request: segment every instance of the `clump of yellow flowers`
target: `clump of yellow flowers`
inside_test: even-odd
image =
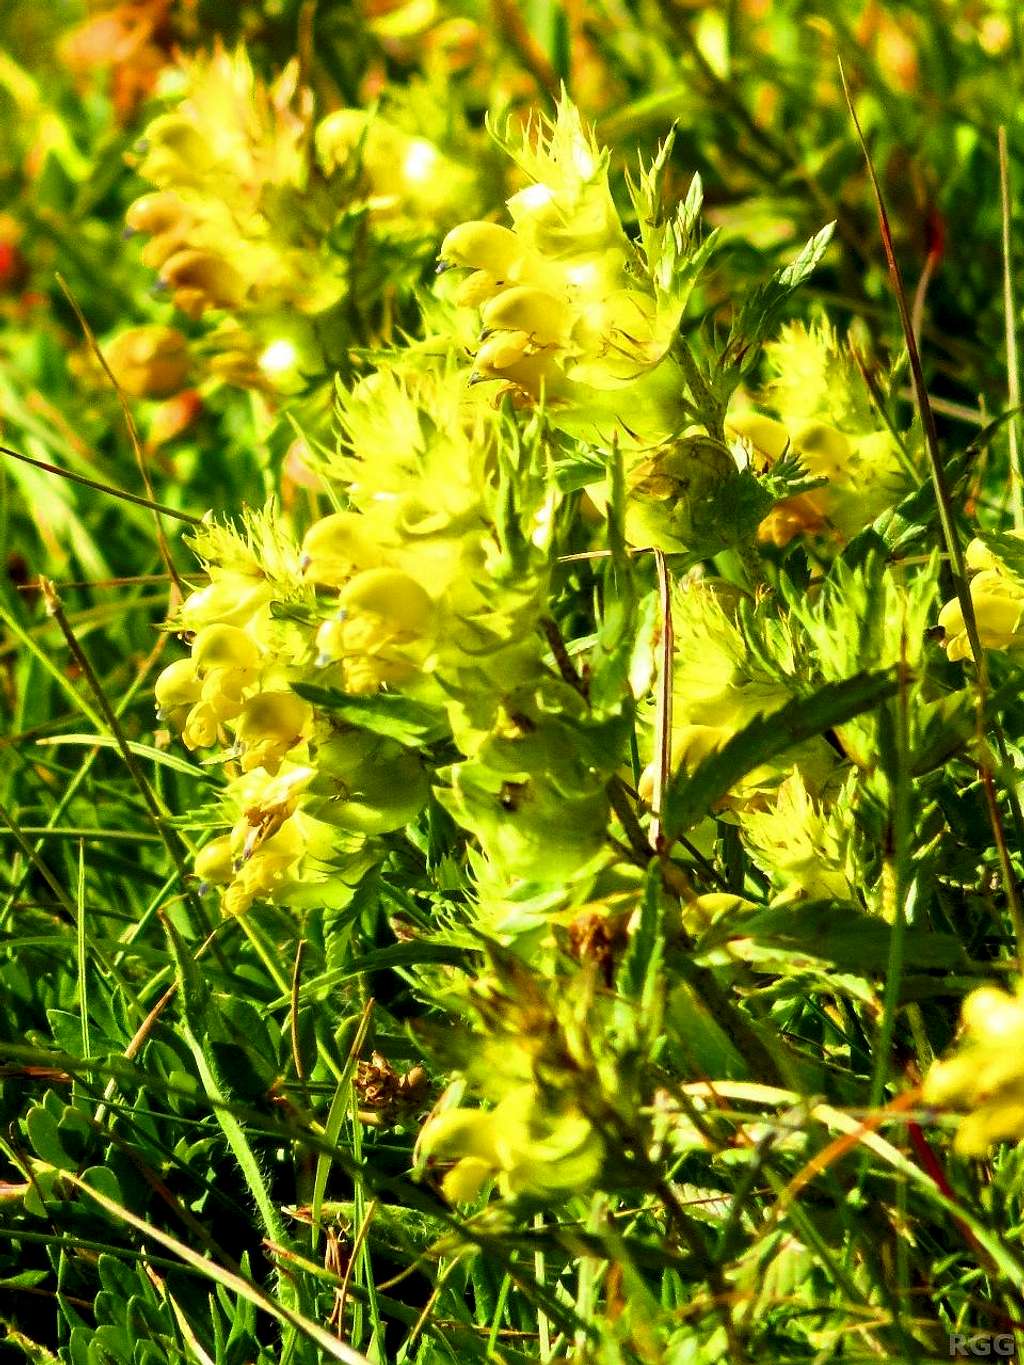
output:
[[[215,325],[206,343],[209,371],[224,381],[252,388],[293,394],[344,356],[348,337],[335,309],[350,287],[351,255],[332,241],[363,216],[413,260],[425,258],[423,218],[442,227],[479,201],[478,177],[470,166],[447,155],[429,138],[408,133],[380,115],[357,109],[335,110],[316,120],[312,92],[301,84],[295,59],[268,85],[255,74],[244,47],[231,52],[218,45],[212,53],[182,60],[177,73],[177,104],[148,123],[137,154],[137,173],[153,187],[129,206],[127,229],[147,237],[141,260],[157,272],[160,287],[192,321],[210,315]]]
[[[610,187],[609,158],[565,99],[551,122],[529,125],[512,152],[527,183],[508,200],[510,228],[488,220],[465,222],[443,238],[440,262],[467,272],[427,310],[435,334],[389,354],[337,397],[337,449],[313,458],[335,506],[295,539],[272,509],[235,532],[211,522],[195,539],[210,582],[186,598],[174,623],[191,646],[157,681],[159,711],[193,751],[217,749],[225,772],[225,833],[201,855],[201,879],[221,887],[224,907],[238,913],[260,897],[292,899],[298,884],[347,886],[373,856],[374,841],[415,821],[433,796],[473,840],[469,855],[478,884],[502,901],[501,886],[581,887],[614,859],[608,791],[650,670],[638,664],[632,684],[598,707],[566,661],[547,658],[558,521],[571,510],[554,469],[567,450],[583,450],[610,470],[623,451],[626,535],[632,542],[697,554],[728,543],[733,518],[751,535],[773,495],[741,468],[748,453],[695,423],[695,384],[675,346],[683,308],[710,246],[699,234],[700,183],[673,209],[662,203],[669,143],[630,186],[640,236],[627,236]],[[155,204],[175,211],[146,248],[165,264],[202,248],[206,268],[249,272],[235,299],[196,294],[195,307],[315,309],[339,286],[336,276],[293,265],[273,214],[311,184],[300,129],[310,130],[307,102],[290,75],[260,94],[246,60],[220,51],[190,69],[188,98],[152,126],[142,170],[158,187]],[[693,767],[757,715],[781,707],[796,694],[784,671],[766,672],[749,653],[730,593],[695,580],[675,595],[677,649],[671,767]],[[362,113],[338,111],[321,121],[314,138],[321,174],[376,173],[365,203],[384,220],[399,214],[408,161],[440,173],[430,150]],[[832,336],[822,331],[783,343],[802,357],[801,383],[778,397],[863,435],[870,413]],[[835,763],[831,749],[819,739],[749,779],[728,804],[764,803],[795,763],[807,784],[808,813]],[[217,138],[185,168],[180,162],[200,116],[222,112]],[[463,350],[467,309],[479,319],[468,365]],[[606,481],[588,475],[596,510]],[[654,783],[650,767],[638,787],[647,799]]]
[[[1024,1138],[1024,1070],[1021,1059],[1024,1054],[1024,981],[1011,992],[988,986],[974,991],[963,1002],[961,1020],[963,1039],[953,1057],[934,1063],[925,1077],[922,1094],[925,1103],[968,1111],[959,1122],[955,1140],[956,1150],[966,1156],[983,1156],[997,1140]]]

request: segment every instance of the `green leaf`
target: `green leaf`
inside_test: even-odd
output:
[[[399,967],[409,967],[423,965],[442,965],[467,968],[467,954],[465,949],[441,943],[413,941],[394,945],[372,951],[352,960],[343,968],[327,972],[306,985],[301,994],[305,1001],[331,989],[339,983],[367,972]],[[287,1003],[287,996],[272,1002],[271,1007],[279,1007]]]
[[[845,971],[881,975],[887,972],[893,926],[850,905],[831,901],[809,901],[727,916],[718,921],[698,945],[699,954],[724,945],[737,938],[747,939],[798,958],[819,958]],[[903,930],[903,958],[906,965],[919,970],[965,968],[969,962],[960,941],[954,936],[911,925]]]
[[[67,1170],[74,1169],[74,1164],[65,1151],[61,1140],[58,1123],[52,1114],[42,1105],[36,1105],[29,1110],[25,1118],[26,1133],[33,1149],[39,1159],[58,1169]]]
[[[797,697],[775,712],[758,716],[691,772],[679,772],[672,778],[666,793],[664,820],[666,831],[673,837],[692,827],[749,772],[804,742],[871,709],[896,692],[897,680],[892,670],[859,674],[837,683],[828,683],[809,697]]]
[[[1024,578],[1024,539],[1013,534],[987,531],[979,532],[979,538],[994,557],[1000,561],[1010,573],[1017,577]]]
[[[723,368],[742,367],[750,358],[751,351],[769,334],[783,306],[794,292],[816,269],[831,241],[836,226],[833,222],[828,224],[809,240],[795,260],[775,273],[747,297],[734,321],[723,359]]]
[[[639,917],[617,975],[617,987],[620,993],[635,1000],[640,1000],[657,972],[661,957],[662,925],[664,910],[660,868],[655,863],[647,871]]]
[[[210,773],[173,753],[157,749],[149,745],[129,740],[128,747],[134,755],[147,759],[158,765],[190,777],[207,782],[214,780]],[[37,739],[36,745],[52,747],[71,745],[121,750],[119,742],[115,737],[108,735],[81,733],[72,733]]]
[[[443,738],[448,732],[449,727],[443,715],[435,709],[397,693],[379,693],[368,695],[350,695],[339,690],[296,683],[293,689],[303,698],[349,724],[394,740],[407,747],[420,747]]]

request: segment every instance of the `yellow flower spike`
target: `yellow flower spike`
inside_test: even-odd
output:
[[[145,263],[158,270],[177,307],[196,320],[208,309],[243,310],[256,305],[314,311],[335,303],[345,287],[344,274],[317,248],[321,229],[296,210],[296,194],[306,188],[310,167],[311,94],[297,86],[298,65],[293,61],[270,87],[255,77],[244,49],[230,55],[218,47],[211,56],[178,61],[183,95],[176,110],[153,119],[145,133],[139,171],[156,189],[131,206],[126,217],[130,230],[151,234],[142,254]],[[240,364],[239,346],[230,346],[233,358],[219,367],[221,377],[263,390],[277,383],[256,367]]]
[[[130,329],[121,333],[104,347],[104,357],[120,387],[131,396],[139,398],[165,398],[177,392],[183,387],[190,368],[190,361],[187,338],[176,329],[155,324]]]
[[[310,734],[313,718],[313,707],[293,692],[269,691],[259,693],[246,701],[233,724],[235,739],[243,746],[242,771],[262,767],[272,774],[276,773],[285,754]]]
[[[223,835],[212,840],[199,851],[195,858],[194,871],[202,884],[228,884],[234,876],[234,859],[232,839],[230,835]]]
[[[361,570],[376,568],[382,563],[383,555],[368,533],[365,518],[358,513],[343,511],[328,516],[315,523],[307,533],[301,546],[301,562],[304,574],[312,582],[331,587],[340,587]]]
[[[629,242],[609,188],[608,155],[599,149],[571,103],[563,100],[553,121],[541,120],[502,145],[532,182],[506,201],[513,228],[489,222],[466,222],[448,234],[441,248],[441,265],[473,269],[476,273],[455,297],[462,306],[483,306],[482,333],[473,380],[501,380],[508,386],[497,393],[521,407],[543,401],[552,422],[568,433],[642,448],[673,436],[686,422],[681,400],[686,384],[670,351],[687,290],[665,285],[685,236],[683,228],[671,251],[658,236],[649,261],[642,244]],[[645,221],[665,207],[651,199],[643,210]]]

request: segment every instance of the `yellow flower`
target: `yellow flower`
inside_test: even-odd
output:
[[[432,630],[434,607],[432,599],[415,579],[398,569],[376,568],[363,571],[348,581],[339,594],[339,609],[335,618],[324,623],[316,636],[320,663],[338,660],[342,663],[347,691],[358,693],[371,692],[384,683],[396,684],[409,680],[416,671],[416,651],[410,652],[411,647],[418,646],[421,655]]]
[[[180,309],[195,319],[208,309],[236,309],[259,305],[317,311],[336,301],[343,288],[343,272],[320,252],[323,232],[311,232],[298,211],[299,196],[308,183],[312,95],[298,86],[298,65],[293,61],[269,87],[256,77],[243,47],[231,54],[218,45],[212,55],[182,61],[185,91],[177,108],[154,119],[145,130],[137,172],[156,189],[135,202],[126,215],[129,228],[152,236],[143,253],[144,262],[156,269]]]
[[[202,684],[198,678],[191,658],[177,660],[165,668],[158,677],[155,684],[155,695],[158,717],[180,730],[184,727],[189,712],[200,699]]]
[[[302,569],[309,581],[329,587],[340,587],[359,570],[378,567],[382,559],[380,551],[372,540],[366,519],[354,512],[344,511],[329,515],[316,522],[307,533],[302,544]]]
[[[235,738],[242,751],[241,765],[244,772],[260,766],[272,774],[276,773],[285,754],[310,734],[313,721],[313,710],[309,703],[290,691],[263,691],[249,698],[232,724]]]
[[[958,1052],[951,1058],[933,1063],[925,1079],[922,1092],[925,1103],[971,1111],[961,1119],[953,1145],[962,1155],[982,1157],[997,1140],[1024,1138],[1024,982],[1018,982],[1014,994],[988,986],[974,991],[963,1002],[961,1020],[964,1035]]]
[[[603,1158],[603,1143],[587,1118],[575,1110],[546,1113],[532,1084],[510,1090],[492,1111],[454,1108],[430,1117],[420,1134],[418,1149],[421,1158],[456,1161],[442,1180],[442,1190],[452,1203],[474,1199],[489,1180],[495,1179],[502,1197],[521,1196],[554,1197],[585,1189],[595,1179]]]
[[[1024,645],[1024,584],[1000,567],[981,569],[970,581],[969,588],[980,642],[984,648],[1007,649]],[[971,658],[972,652],[959,599],[955,598],[943,606],[937,622],[945,632],[948,657],[952,660]],[[976,551],[974,558],[977,563],[981,556]]]

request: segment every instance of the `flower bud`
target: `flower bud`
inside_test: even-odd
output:
[[[200,676],[213,671],[233,671],[255,676],[261,657],[259,648],[246,632],[233,625],[213,624],[200,631],[193,644],[193,658],[196,670]]]
[[[210,252],[193,249],[183,249],[170,257],[164,264],[159,275],[162,282],[172,288],[177,306],[190,317],[196,318],[207,308],[229,309],[238,308],[245,301],[246,287],[243,278],[225,258]]]
[[[470,267],[478,271],[486,271],[498,279],[507,279],[511,268],[522,261],[524,254],[521,244],[513,231],[497,224],[484,221],[471,221],[459,225],[446,235],[439,253],[439,260],[443,267]]]
[[[194,872],[202,883],[217,884],[225,884],[231,881],[234,873],[234,861],[231,835],[222,835],[207,843],[197,854],[194,863]]]
[[[139,398],[165,398],[181,389],[186,379],[190,365],[187,340],[182,333],[171,327],[149,325],[130,329],[121,333],[104,347],[104,356],[119,386],[129,395]]]

